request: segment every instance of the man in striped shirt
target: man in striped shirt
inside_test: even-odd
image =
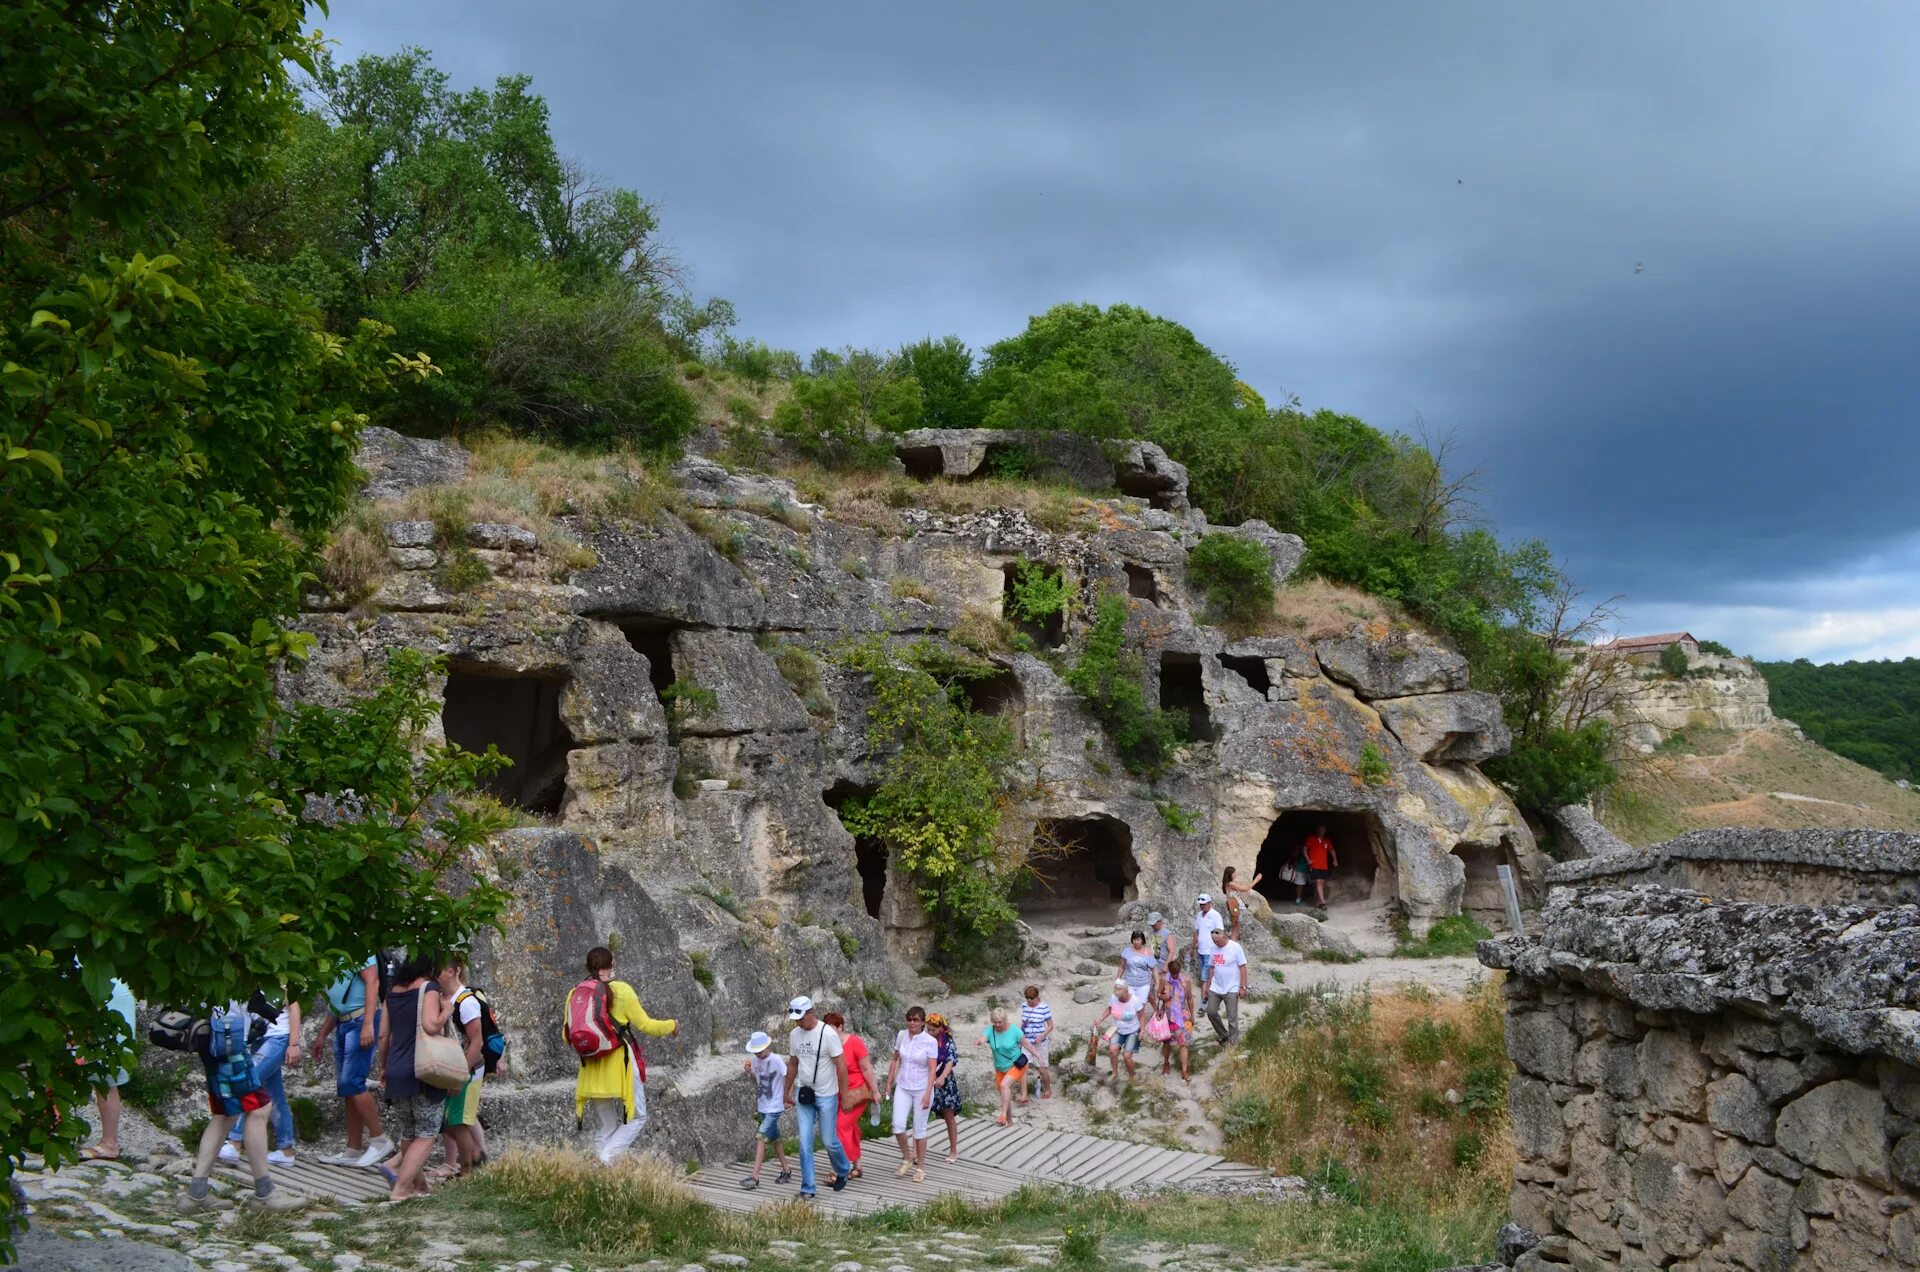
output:
[[[1024,1002],[1021,1012],[1021,1028],[1035,1062],[1027,1067],[1026,1074],[1019,1078],[1018,1103],[1028,1103],[1028,1078],[1038,1075],[1042,1100],[1051,1098],[1050,1036],[1054,1028],[1054,1018],[1050,1006],[1041,1000],[1039,986],[1027,985],[1023,991]]]

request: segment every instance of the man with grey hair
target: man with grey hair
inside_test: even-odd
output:
[[[1237,1022],[1239,1005],[1248,988],[1248,963],[1241,944],[1231,939],[1224,929],[1217,928],[1210,933],[1211,950],[1206,953],[1206,1014],[1221,1045],[1229,1045],[1237,1039]]]

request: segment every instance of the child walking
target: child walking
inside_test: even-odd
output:
[[[745,1045],[749,1056],[744,1069],[755,1081],[758,1123],[754,1164],[751,1175],[740,1180],[740,1187],[751,1190],[759,1186],[764,1159],[769,1145],[773,1147],[779,1168],[776,1183],[789,1183],[792,1177],[786,1158],[780,1131],[780,1123],[785,1104],[784,1088],[787,1075],[787,1060],[771,1051],[772,1039],[764,1031],[755,1031]]]

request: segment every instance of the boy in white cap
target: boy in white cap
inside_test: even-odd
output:
[[[1225,929],[1225,917],[1213,906],[1210,894],[1203,892],[1196,897],[1198,909],[1194,921],[1195,926],[1194,955],[1197,960],[1212,950],[1211,932]]]
[[[739,1182],[743,1189],[758,1188],[767,1147],[772,1144],[779,1167],[776,1183],[789,1183],[792,1177],[785,1155],[780,1130],[780,1123],[785,1104],[786,1059],[772,1052],[772,1038],[763,1031],[755,1031],[745,1045],[749,1058],[745,1064],[745,1072],[754,1078],[756,1089],[756,1112],[758,1120],[755,1156],[752,1174]]]

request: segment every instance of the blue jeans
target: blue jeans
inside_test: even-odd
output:
[[[295,1144],[294,1124],[284,1084],[283,1066],[290,1039],[285,1035],[266,1037],[252,1054],[252,1068],[255,1081],[270,1093],[273,1105],[272,1125],[273,1135],[272,1146],[291,1151]],[[228,1137],[232,1142],[241,1143],[244,1119],[236,1121]]]
[[[832,1164],[838,1176],[845,1177],[851,1173],[851,1162],[840,1143],[836,1126],[838,1095],[817,1094],[813,1106],[801,1105],[796,1106],[798,1126],[802,1195],[815,1194],[814,1139],[816,1123]]]
[[[361,1021],[359,1017],[345,1021],[337,1021],[333,1039],[337,1071],[337,1093],[342,1099],[366,1093],[381,1021],[381,1010],[375,1009],[373,1015],[374,1042],[362,1049],[359,1039]]]

